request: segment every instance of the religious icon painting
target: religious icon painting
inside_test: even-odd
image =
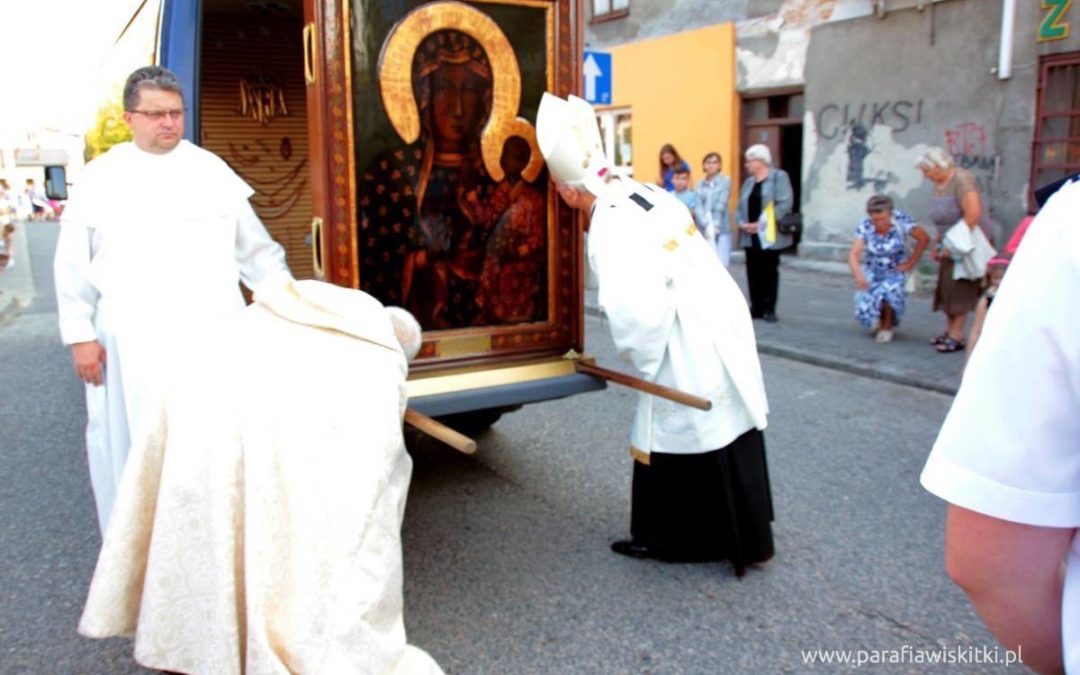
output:
[[[336,235],[350,251],[353,282],[386,304],[403,306],[416,316],[426,333],[419,363],[565,351],[581,343],[582,243],[573,213],[558,200],[537,145],[534,124],[543,91],[576,92],[578,69],[571,59],[581,51],[577,5],[569,0],[408,1],[348,0],[343,10],[349,18],[345,87],[352,120],[351,193],[351,232]]]

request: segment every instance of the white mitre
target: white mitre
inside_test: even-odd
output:
[[[594,109],[585,100],[572,95],[566,100],[545,92],[538,110],[536,128],[537,143],[553,177],[560,182],[583,188],[598,198],[612,200],[622,195],[616,182],[612,182],[611,163],[604,152]]]

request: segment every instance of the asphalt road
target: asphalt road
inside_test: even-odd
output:
[[[801,650],[932,650],[953,647],[992,648],[995,643],[942,571],[943,504],[920,489],[916,478],[951,399],[945,396],[765,356],[763,360],[772,413],[766,435],[775,508],[776,558],[738,580],[728,564],[676,565],[622,558],[608,551],[610,541],[628,534],[630,466],[626,446],[636,394],[620,388],[532,406],[507,416],[480,439],[480,451],[470,459],[425,439],[412,443],[416,464],[404,531],[406,620],[410,641],[428,650],[449,673],[620,673],[855,672],[853,667],[807,665]],[[0,673],[138,673],[128,640],[90,641],[75,632],[99,543],[83,448],[83,398],[55,329],[55,306],[42,296],[0,332]],[[587,345],[607,366],[617,363],[600,319],[587,319]],[[935,667],[907,664],[861,668],[871,672],[996,672],[986,665]],[[32,262],[42,266],[56,231],[43,224],[31,233]],[[35,270],[40,292],[50,293],[47,276]]]

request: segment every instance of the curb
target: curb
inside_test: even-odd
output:
[[[802,362],[812,365],[897,384],[921,389],[951,396],[955,396],[958,390],[958,385],[948,385],[931,382],[907,375],[885,371],[827,355],[802,350],[782,345],[759,341],[757,345],[759,353],[761,353]]]
[[[907,375],[885,371],[827,355],[808,351],[770,342],[757,340],[757,352],[868,378],[880,380],[955,397],[959,385],[949,385],[931,382]],[[584,311],[586,315],[603,319],[603,314],[598,307],[586,304]]]

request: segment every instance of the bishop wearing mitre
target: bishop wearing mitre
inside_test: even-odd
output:
[[[611,544],[617,554],[675,562],[730,561],[740,577],[748,564],[766,561],[774,555],[771,527],[773,512],[763,439],[768,407],[750,314],[741,291],[696,228],[688,208],[665,191],[624,178],[613,178],[611,164],[604,154],[594,111],[584,100],[570,95],[568,101],[545,93],[537,116],[537,142],[566,204],[588,214],[588,263],[598,283],[598,300],[620,357],[630,362],[643,379],[707,399],[713,405],[707,412],[642,392],[630,436],[630,451],[633,459],[631,537]]]

